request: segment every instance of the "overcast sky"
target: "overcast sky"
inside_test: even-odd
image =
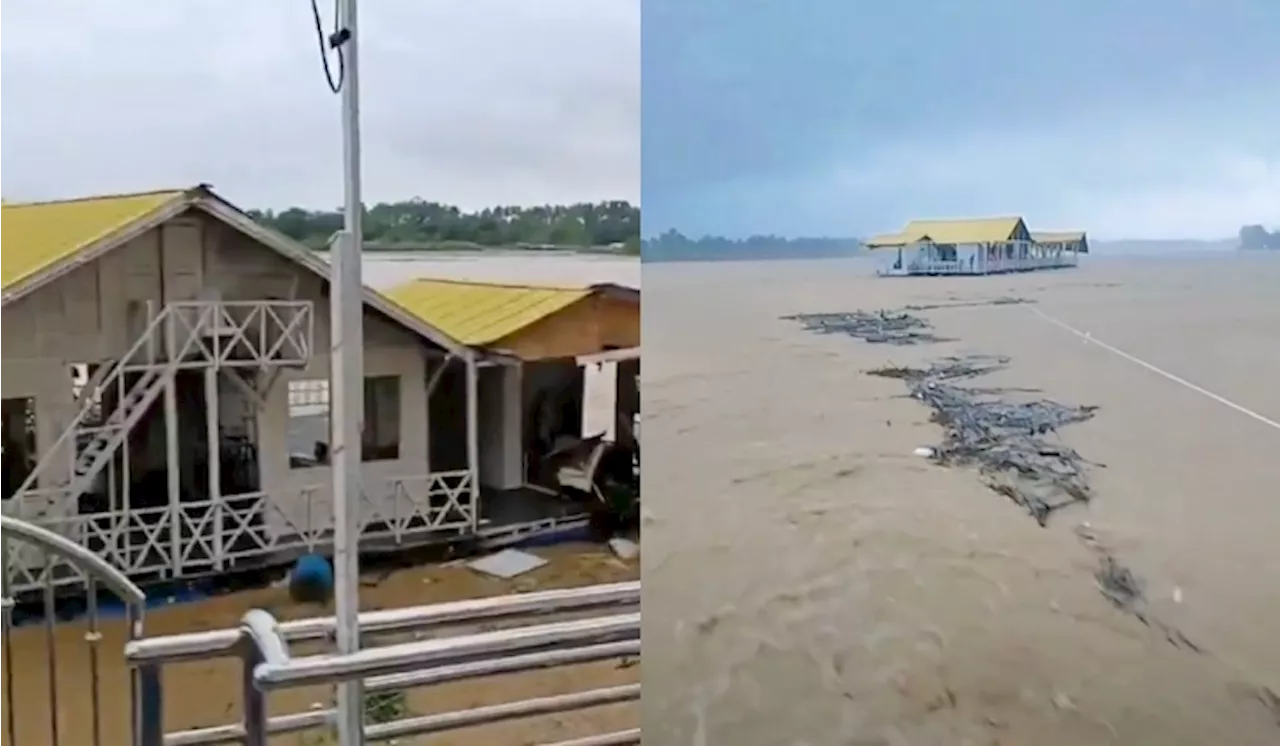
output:
[[[308,0],[216,0],[77,2],[4,0],[0,65],[3,156],[0,185],[7,200],[41,199],[210,183],[225,197],[243,207],[335,207],[342,199],[339,99],[325,86]],[[361,74],[366,202],[419,197],[475,208],[495,204],[534,204],[640,197],[640,0],[375,0],[361,4]],[[320,0],[326,27],[331,23],[332,4]]]
[[[1035,229],[1085,229],[1102,238],[1217,238],[1233,236],[1242,224],[1262,222],[1280,228],[1280,0],[644,0],[643,142],[645,230],[648,235],[674,226],[689,233],[863,235],[897,230],[910,218],[1022,214]]]

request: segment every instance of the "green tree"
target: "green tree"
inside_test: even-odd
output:
[[[1249,225],[1241,227],[1239,232],[1240,248],[1248,250],[1267,249],[1280,249],[1280,230],[1271,233],[1263,225]]]
[[[801,237],[792,238],[768,235],[756,235],[738,239],[712,235],[692,238],[672,229],[644,241],[640,249],[644,261],[682,261],[787,258],[812,258],[850,256],[859,252],[860,244],[855,238]]]
[[[609,201],[568,205],[498,206],[467,213],[454,206],[413,198],[406,201],[376,204],[365,209],[364,224],[366,247],[371,250],[424,250],[458,248],[510,247],[531,249],[565,247],[602,249],[634,254],[640,251],[640,209],[625,201]],[[282,211],[252,210],[248,213],[256,220],[315,248],[326,248],[330,237],[343,226],[341,210],[314,210],[292,207]]]

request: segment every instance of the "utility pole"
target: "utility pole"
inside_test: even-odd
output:
[[[334,561],[337,650],[344,655],[360,650],[360,633],[358,623],[359,552],[364,386],[363,321],[361,157],[359,119],[359,65],[357,0],[338,0],[338,25],[333,43],[341,52],[344,77],[340,89],[343,139],[344,202],[344,228],[332,253],[330,298],[331,326],[331,373],[332,485],[334,532]],[[337,733],[341,746],[363,745],[363,683],[358,679],[337,684]]]

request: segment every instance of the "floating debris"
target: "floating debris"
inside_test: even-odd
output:
[[[1091,464],[1072,448],[1049,440],[1060,428],[1092,419],[1098,407],[1065,405],[1045,398],[1025,398],[1038,390],[1022,388],[962,386],[958,383],[1005,369],[1010,361],[1008,357],[972,355],[939,359],[924,368],[887,365],[866,374],[905,381],[912,397],[932,408],[932,421],[945,429],[944,443],[935,448],[917,448],[915,453],[945,465],[976,466],[988,487],[1026,509],[1042,527],[1059,508],[1091,501],[1092,491],[1086,473]],[[1079,538],[1100,560],[1094,576],[1100,591],[1112,605],[1160,632],[1171,645],[1198,653],[1204,651],[1176,628],[1155,619],[1147,609],[1142,580],[1114,557],[1085,524],[1076,530]],[[910,314],[881,311],[877,313],[811,314],[783,317],[803,323],[808,330],[820,333],[841,332],[867,341],[907,345],[940,340],[932,335],[928,323]],[[972,305],[1000,305],[1029,302],[1021,299],[1000,299]],[[1264,704],[1280,708],[1280,702],[1260,696]]]
[[[784,320],[800,322],[807,331],[823,334],[844,334],[869,343],[903,346],[951,341],[934,335],[930,323],[919,317],[903,312],[882,311],[875,312],[858,311],[835,313],[798,314],[781,317]]]
[[[1254,695],[1258,702],[1262,704],[1273,717],[1277,725],[1280,725],[1280,695],[1270,688],[1265,686],[1258,686]]]
[[[1199,654],[1204,652],[1203,648],[1192,641],[1178,628],[1157,618],[1148,608],[1143,580],[1120,562],[1109,548],[1102,543],[1088,525],[1084,524],[1075,530],[1080,541],[1098,557],[1099,563],[1094,575],[1099,590],[1107,601],[1120,611],[1130,614],[1147,626],[1162,634],[1168,643],[1178,648]]]
[[[990,356],[946,357],[923,369],[891,367],[870,371],[871,375],[906,380],[912,396],[933,409],[932,420],[945,428],[946,435],[942,445],[935,449],[934,460],[947,465],[977,465],[988,487],[1028,510],[1043,527],[1055,510],[1077,503],[1087,503],[1092,496],[1085,472],[1088,464],[1076,451],[1062,444],[1048,442],[1047,437],[1066,425],[1085,421],[1093,417],[1096,407],[1064,405],[1050,400],[1010,401],[1009,390],[997,388],[965,388],[953,382],[978,377],[1006,367],[1008,358]]]
[[[944,427],[947,436],[931,457],[940,464],[978,466],[988,487],[1026,509],[1044,527],[1055,510],[1077,503],[1087,503],[1092,496],[1085,472],[1088,463],[1073,449],[1047,439],[1060,428],[1092,418],[1097,407],[1069,406],[1045,399],[1014,401],[1009,397],[1026,390],[961,387],[956,382],[980,377],[1007,368],[1009,357],[983,355],[941,358],[922,369],[891,365],[867,372],[871,375],[904,380],[913,397],[933,409],[932,421]],[[858,311],[834,314],[800,314],[783,318],[798,321],[815,333],[843,333],[866,341],[901,345],[918,344],[925,341],[942,341],[931,333],[929,322],[907,313],[882,310],[874,313]],[[1002,304],[1026,302],[1012,298],[984,302]]]
[[[1099,568],[1095,572],[1095,578],[1103,595],[1118,609],[1130,611],[1143,599],[1143,585],[1130,569],[1121,565],[1110,554],[1103,554]]]
[[[912,311],[921,311],[960,308],[1033,304],[1037,302],[1027,298],[1003,296],[988,300],[976,301],[956,301],[941,303],[905,306],[905,310]]]

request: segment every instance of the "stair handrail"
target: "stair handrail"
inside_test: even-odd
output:
[[[75,401],[83,407],[91,407],[93,403],[92,397],[103,388],[103,383],[114,369],[115,363],[103,365],[97,365],[81,389],[79,395],[75,397]]]
[[[76,414],[63,428],[62,432],[13,494],[20,500],[26,493],[32,490],[40,475],[58,455],[61,449],[74,437],[77,428],[84,420],[91,408],[91,399],[86,399],[80,402],[80,407]],[[123,371],[128,361],[146,345],[150,344],[152,336],[170,316],[170,305],[164,305],[148,324],[130,348],[120,357],[108,364],[111,369],[99,382],[99,386],[104,386],[111,376]],[[204,322],[202,317],[196,326],[202,326]],[[73,477],[68,483],[74,481]]]

